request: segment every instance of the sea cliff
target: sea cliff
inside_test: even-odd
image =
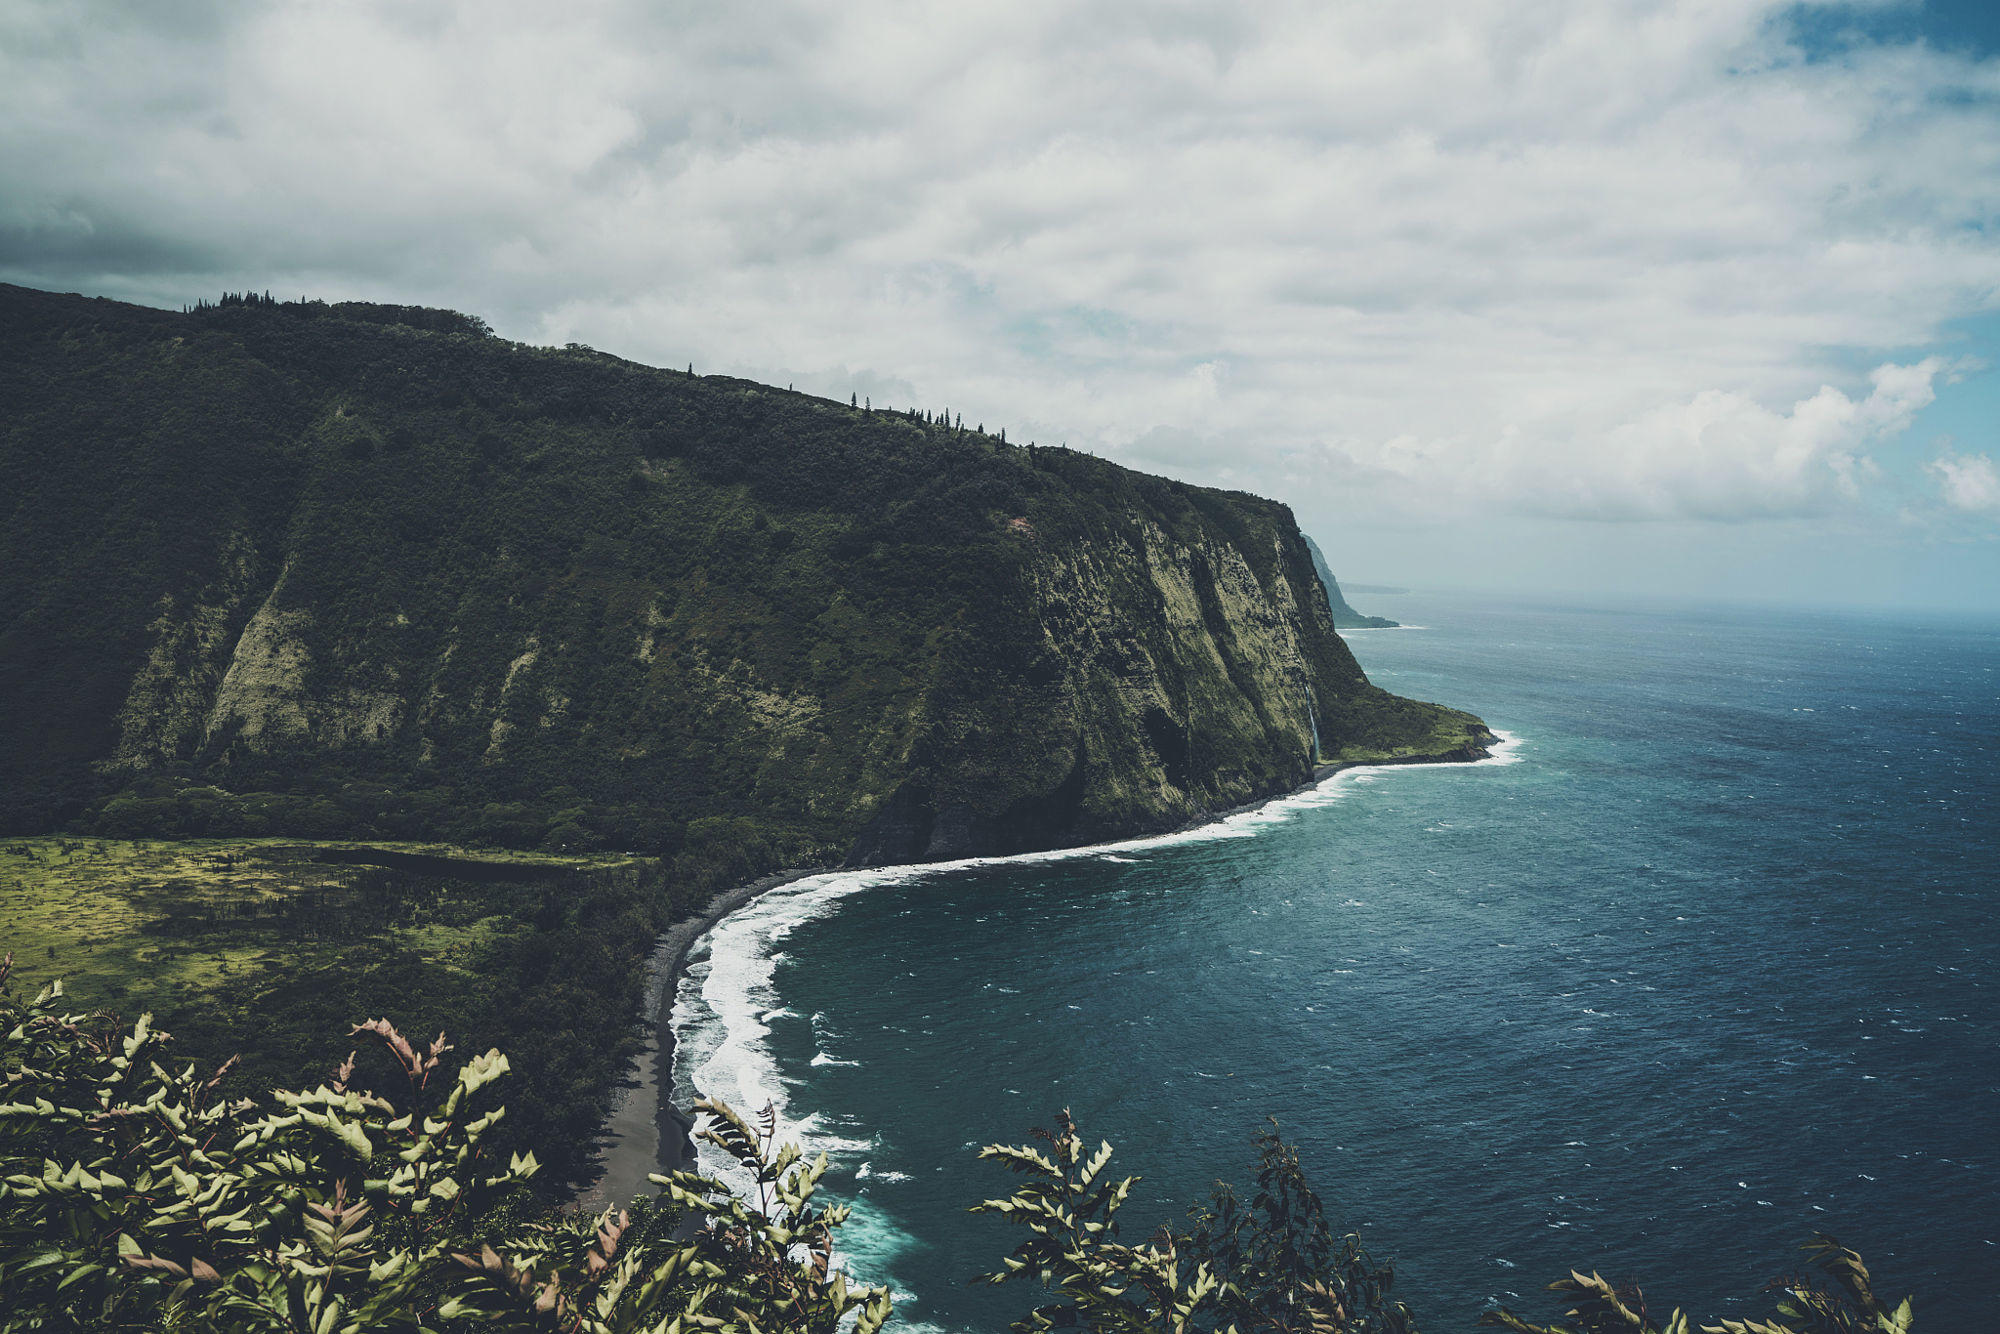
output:
[[[1077,452],[1012,445],[939,409],[857,407],[736,379],[646,368],[583,347],[535,348],[493,337],[468,316],[403,307],[249,302],[179,313],[0,287],[0,488],[11,508],[0,541],[0,824],[17,831],[443,839],[567,851],[727,846],[749,873],[783,864],[910,861],[1073,844],[1174,826],[1305,782],[1317,761],[1460,754],[1487,735],[1470,714],[1393,697],[1370,685],[1339,637],[1306,541],[1281,503],[1149,477]]]

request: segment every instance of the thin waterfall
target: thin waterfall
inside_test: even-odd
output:
[[[1309,683],[1306,688],[1312,747],[1312,763],[1316,766],[1322,763],[1320,736],[1317,729],[1316,712],[1316,701],[1312,688]]]

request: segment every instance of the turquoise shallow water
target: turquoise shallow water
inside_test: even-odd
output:
[[[1680,610],[1596,611],[1380,597],[1381,611],[1425,628],[1350,635],[1363,666],[1388,689],[1469,707],[1517,738],[1509,763],[1345,774],[1320,791],[1194,837],[1080,856],[802,881],[725,922],[678,999],[679,1081],[748,1105],[775,1098],[789,1127],[834,1154],[833,1188],[859,1205],[847,1246],[855,1270],[896,1284],[906,1318],[952,1329],[1001,1329],[1027,1295],[966,1286],[1014,1243],[1005,1225],[963,1211],[1008,1179],[971,1156],[980,1142],[1021,1139],[1063,1105],[1145,1179],[1127,1212],[1133,1236],[1185,1209],[1218,1177],[1247,1180],[1251,1132],[1275,1115],[1342,1218],[1399,1265],[1398,1287],[1430,1331],[1465,1329],[1494,1300],[1552,1316],[1538,1289],[1573,1265],[1640,1279],[1655,1302],[1731,1316],[1821,1227],[1864,1251],[1884,1288],[1917,1290],[1922,1329],[1982,1329],[1981,1305],[2000,1298],[2000,1006],[1994,997],[2000,882],[2000,627],[1991,623]]]

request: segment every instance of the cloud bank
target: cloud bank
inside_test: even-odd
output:
[[[1786,2],[1209,3],[806,4],[406,4],[328,6],[0,5],[0,277],[171,304],[233,286],[452,304],[528,342],[584,341],[631,357],[958,411],[993,427],[1284,496],[1309,517],[1355,504],[1617,520],[1753,520],[1841,512],[1902,483],[1886,451],[1947,375],[1952,323],[2000,307],[2000,63],[1906,42],[1807,59]],[[1963,511],[1992,509],[1992,462],[1972,453],[1901,468]]]

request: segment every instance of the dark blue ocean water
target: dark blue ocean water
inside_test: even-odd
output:
[[[1010,1180],[972,1157],[978,1143],[1021,1140],[1063,1106],[1144,1180],[1127,1212],[1131,1237],[1181,1213],[1219,1178],[1247,1181],[1252,1131],[1275,1115],[1341,1219],[1399,1265],[1398,1287],[1429,1331],[1465,1330],[1494,1301],[1553,1317],[1540,1286],[1574,1266],[1641,1280],[1654,1304],[1738,1317],[1816,1228],[1864,1251],[1883,1288],[1917,1293],[1920,1330],[1986,1329],[2000,1294],[2000,764],[2000,627],[1992,623],[1744,611],[1598,611],[1378,596],[1381,611],[1425,628],[1349,635],[1370,677],[1393,691],[1468,707],[1517,740],[1508,763],[1345,774],[1317,793],[1200,837],[1085,856],[805,881],[726,921],[682,990],[680,1079],[744,1104],[776,1098],[790,1127],[834,1153],[833,1188],[859,1205],[846,1246],[861,1276],[893,1281],[904,1317],[953,1329],[1001,1329],[1028,1294],[966,1286],[1015,1242],[1006,1225],[963,1211]]]

